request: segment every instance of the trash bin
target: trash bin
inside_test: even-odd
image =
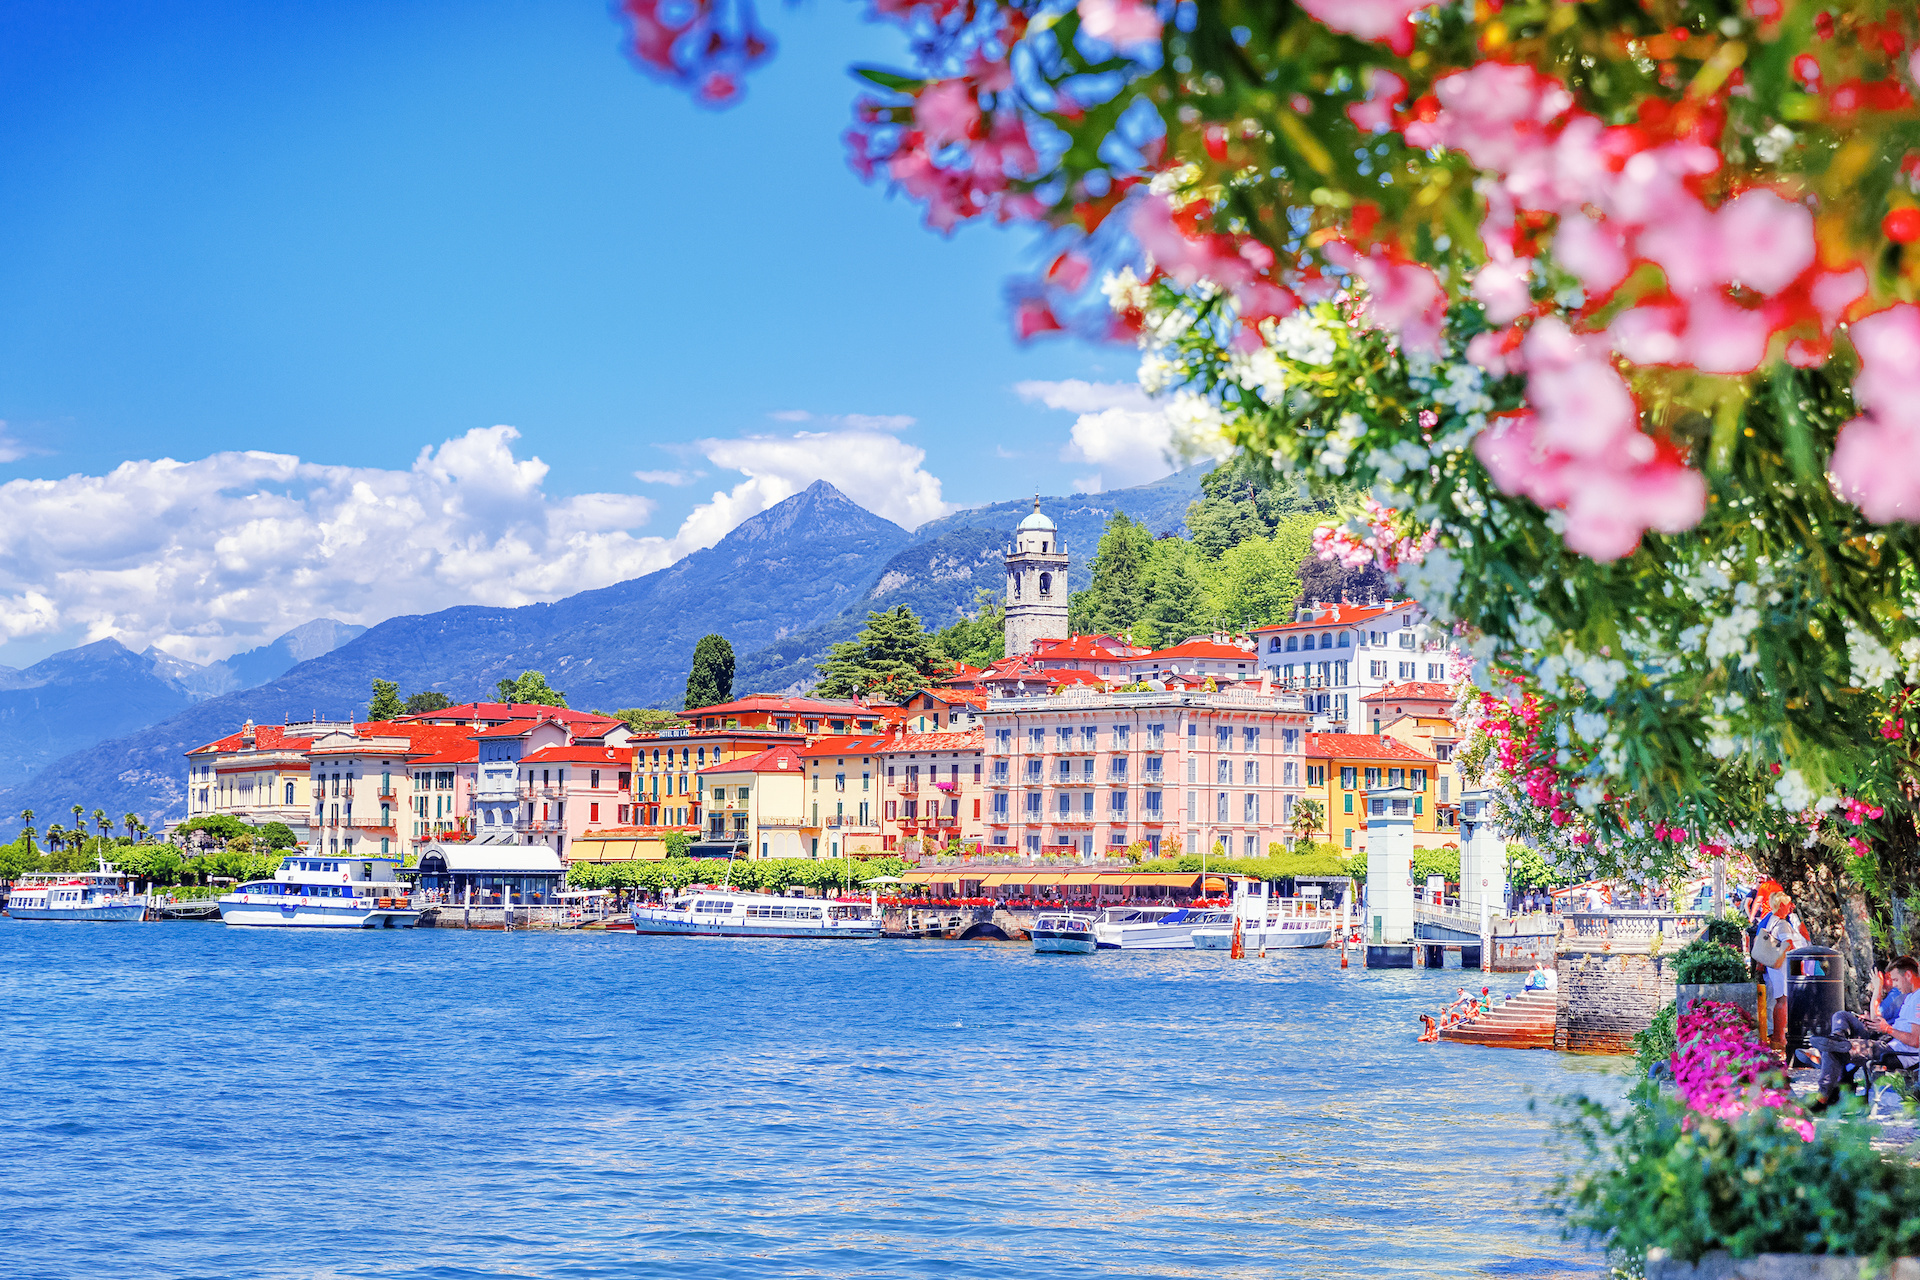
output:
[[[1829,1035],[1832,1016],[1844,1008],[1840,953],[1829,947],[1812,945],[1791,951],[1785,958],[1787,997],[1787,1027],[1786,1046],[1789,1057],[1808,1046],[1808,1035]]]

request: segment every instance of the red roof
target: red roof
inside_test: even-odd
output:
[[[772,695],[755,695],[730,702],[679,712],[682,719],[721,715],[736,716],[743,713],[786,713],[821,716],[829,715],[850,716],[883,714],[887,710],[893,709],[890,704],[879,703],[871,704],[850,700],[828,700]]]
[[[1381,689],[1362,698],[1362,702],[1411,701],[1437,701],[1451,704],[1455,699],[1454,691],[1448,686],[1440,683],[1418,681],[1386,685]]]
[[[631,764],[633,757],[632,748],[614,748],[581,744],[551,746],[537,750],[522,757],[521,763],[528,764],[556,762],[567,763],[573,762],[598,764],[613,763]]]
[[[1254,651],[1231,644],[1218,643],[1210,640],[1195,640],[1149,653],[1135,661],[1142,663],[1181,658],[1228,659],[1246,662],[1257,662],[1258,658]]]
[[[306,750],[314,740],[311,736],[290,736],[282,726],[260,725],[255,727],[256,739],[253,750]],[[188,756],[203,753],[232,752],[242,750],[243,729],[186,752]]]
[[[712,773],[763,772],[799,772],[802,767],[801,755],[793,745],[782,744],[751,755],[740,757],[696,771],[702,774]]]
[[[1066,639],[1041,639],[1034,642],[1030,657],[1048,661],[1074,659],[1089,659],[1099,661],[1108,661],[1145,654],[1147,649],[1119,637],[1103,634],[1074,635]]]
[[[1317,630],[1332,627],[1350,627],[1406,607],[1418,607],[1411,598],[1369,606],[1346,603],[1324,605],[1315,619],[1301,620],[1252,628],[1250,634],[1256,635],[1296,630]]]
[[[979,751],[984,749],[984,728],[976,728],[959,732],[898,735],[884,740],[886,745],[881,750],[888,752],[957,751]]]
[[[885,736],[868,735],[848,736],[835,735],[816,738],[801,751],[801,755],[808,758],[825,756],[872,755],[884,749],[891,739]]]
[[[1395,739],[1382,735],[1327,733],[1308,733],[1305,754],[1309,757],[1403,760],[1431,764],[1435,759]]]
[[[412,763],[455,763],[470,762],[477,759],[477,749],[469,739],[470,729],[458,726],[435,726],[391,721],[356,723],[351,739],[332,746],[309,748],[309,755],[403,755]],[[403,749],[370,742],[372,738],[403,738],[407,744]]]
[[[542,724],[552,723],[565,730],[565,723],[549,717],[519,719],[477,730],[467,730],[468,736],[473,739],[500,739],[525,737]]]

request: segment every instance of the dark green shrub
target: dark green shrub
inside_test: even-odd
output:
[[[1743,950],[1745,933],[1748,921],[1734,913],[1707,919],[1703,936],[1708,941],[1738,952]]]
[[[1920,1169],[1900,1158],[1887,1159],[1872,1148],[1872,1126],[1856,1123],[1828,1124],[1806,1141],[1803,1120],[1769,1107],[1758,1107],[1732,1119],[1713,1119],[1688,1110],[1675,1099],[1656,1096],[1618,1116],[1584,1096],[1566,1103],[1570,1115],[1557,1126],[1576,1151],[1575,1169],[1555,1182],[1547,1194],[1549,1208],[1566,1222],[1568,1235],[1590,1235],[1626,1264],[1642,1264],[1649,1248],[1660,1247],[1684,1261],[1719,1248],[1743,1259],[1765,1252],[1838,1255],[1881,1259],[1912,1255],[1920,1245]]]
[[[1749,960],[1736,950],[1712,941],[1704,935],[1690,942],[1676,953],[1674,959],[1677,982],[1684,984],[1709,984],[1742,982],[1750,980],[1751,970]]]
[[[1641,1079],[1646,1079],[1655,1066],[1670,1066],[1672,1057],[1676,1049],[1677,1002],[1669,1002],[1655,1013],[1648,1028],[1635,1034],[1632,1041]]]

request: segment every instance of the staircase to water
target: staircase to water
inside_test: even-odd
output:
[[[1495,1047],[1552,1049],[1554,1045],[1557,998],[1554,991],[1538,991],[1525,993],[1485,1012],[1472,1022],[1458,1023],[1440,1030],[1439,1038],[1444,1041]]]

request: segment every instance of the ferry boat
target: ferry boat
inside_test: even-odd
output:
[[[13,888],[6,902],[6,914],[16,919],[106,922],[139,922],[146,917],[149,901],[148,895],[131,893],[125,874],[101,858],[96,871],[72,873],[25,873]]]
[[[1094,929],[1094,920],[1088,916],[1076,914],[1046,914],[1038,917],[1029,932],[1035,953],[1093,953],[1097,947]]]
[[[1335,923],[1330,913],[1314,899],[1271,897],[1266,882],[1254,880],[1235,880],[1234,909],[1225,923],[1207,925],[1193,930],[1193,943],[1196,949],[1231,950],[1234,917],[1239,919],[1244,950],[1323,947],[1332,939]]]
[[[1113,906],[1105,908],[1095,922],[1094,929],[1098,948],[1128,950],[1193,949],[1193,930],[1225,921],[1231,928],[1231,914],[1225,910],[1146,906]]]
[[[392,857],[346,857],[295,853],[285,857],[272,880],[244,882],[218,900],[223,923],[245,927],[356,928],[409,928],[416,924],[422,912],[412,906],[409,888],[394,876],[400,860]]]
[[[882,935],[880,914],[871,902],[795,898],[737,891],[724,888],[691,889],[664,906],[634,906],[631,915],[635,934],[766,938],[824,938],[879,939]]]

